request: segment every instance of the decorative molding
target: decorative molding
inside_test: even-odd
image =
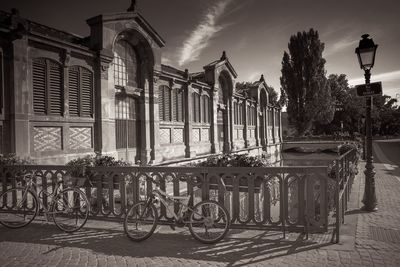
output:
[[[160,128],[159,131],[160,144],[167,144],[171,143],[171,129],[169,128]]]
[[[62,128],[60,127],[34,127],[33,130],[34,152],[38,152],[53,151],[57,151],[62,150]]]
[[[71,51],[68,49],[66,49],[62,51],[61,57],[61,61],[64,66],[64,67],[68,67],[70,62],[71,56]]]
[[[200,142],[200,129],[198,128],[193,128],[192,131],[192,142],[196,143],[199,142]]]
[[[92,131],[91,127],[70,127],[69,130],[69,149],[75,150],[84,149],[89,149],[93,147],[92,143]]]
[[[226,104],[219,103],[218,102],[217,107],[222,110],[226,110]]]
[[[183,128],[175,128],[173,131],[173,142],[176,143],[183,143],[184,141],[184,137],[183,139],[184,133],[184,132]]]

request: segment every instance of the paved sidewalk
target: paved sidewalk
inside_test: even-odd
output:
[[[348,212],[345,219],[346,223],[342,228],[341,244],[332,244],[330,234],[311,235],[309,240],[304,240],[300,234],[290,233],[287,239],[282,239],[281,233],[277,232],[231,230],[229,236],[216,245],[205,245],[193,240],[186,229],[174,232],[164,225],[149,239],[140,243],[131,242],[124,234],[121,223],[89,221],[83,230],[71,235],[60,232],[54,225],[45,223],[34,223],[22,229],[12,230],[0,227],[0,266],[250,266],[400,266],[400,190],[399,166],[388,168],[383,164],[376,164],[376,187],[379,212],[365,213],[360,210],[364,183],[363,171],[365,165],[361,162],[360,171],[354,183]]]

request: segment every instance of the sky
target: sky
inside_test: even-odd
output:
[[[325,68],[328,74],[346,74],[351,85],[364,84],[363,71],[359,66],[355,51],[362,34],[368,33],[378,45],[375,63],[372,73],[371,81],[382,81],[383,93],[400,99],[400,2],[393,0],[257,0],[137,0],[139,11],[166,42],[162,58],[163,63],[183,70],[187,68],[191,72],[203,71],[203,66],[219,58],[224,50],[238,74],[237,81],[257,81],[263,73],[267,83],[279,93],[280,89],[281,64],[283,53],[287,48],[290,37],[300,31],[308,31],[311,27],[319,32],[320,39],[325,45],[323,56],[326,60]],[[70,0],[66,1],[44,0],[1,0],[0,10],[8,11],[13,7],[19,9],[21,16],[36,22],[83,36],[90,35],[86,19],[102,14],[123,12],[130,6],[130,0]]]

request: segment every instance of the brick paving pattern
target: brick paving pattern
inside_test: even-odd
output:
[[[400,183],[393,171],[387,170],[383,164],[376,164],[376,188],[379,212],[367,213],[360,211],[364,180],[363,174],[364,166],[361,162],[360,172],[355,180],[350,204],[340,244],[332,244],[330,234],[314,234],[306,241],[301,234],[290,233],[286,239],[282,239],[282,233],[276,232],[231,230],[229,236],[215,245],[205,245],[193,240],[186,229],[174,231],[163,225],[151,238],[141,243],[132,242],[124,235],[121,223],[91,221],[79,232],[72,234],[63,233],[50,223],[34,223],[22,229],[12,230],[0,227],[0,266],[267,266],[400,266]]]

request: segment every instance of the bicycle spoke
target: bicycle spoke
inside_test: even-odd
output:
[[[34,194],[30,191],[25,188],[13,188],[4,192],[0,197],[0,206],[2,207],[0,211],[0,223],[7,227],[12,228],[17,228],[22,227],[30,223],[34,218],[38,210],[38,203],[36,198]]]
[[[124,229],[127,236],[136,241],[140,241],[148,238],[153,232],[156,226],[157,222],[157,211],[153,205],[147,205],[143,202],[139,202],[131,208],[128,212],[124,221]]]

